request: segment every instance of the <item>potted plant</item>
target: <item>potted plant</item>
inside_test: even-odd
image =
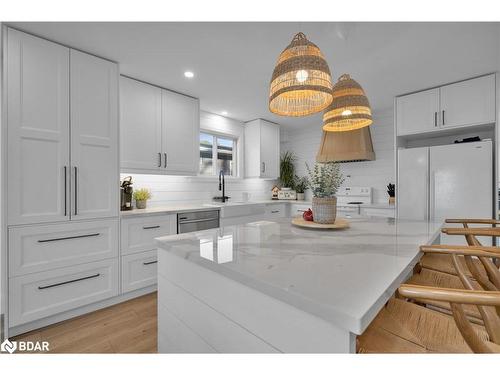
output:
[[[294,163],[296,159],[294,153],[290,151],[285,151],[287,152],[282,153],[280,159],[280,177],[279,177],[283,190],[289,190],[294,188],[295,176],[295,167]]]
[[[390,182],[387,186],[387,192],[389,196],[389,204],[395,204],[395,184],[391,183]]]
[[[136,202],[136,207],[139,209],[145,209],[146,207],[146,202],[151,198],[151,194],[149,190],[145,188],[142,188],[135,191],[134,190],[133,197]]]
[[[304,176],[300,177],[296,176],[296,180],[294,184],[297,195],[297,200],[304,200],[305,198],[305,191],[308,187],[308,178]]]
[[[311,190],[313,196],[312,201],[313,221],[323,224],[331,224],[335,222],[336,217],[337,201],[336,194],[338,189],[344,181],[344,178],[337,163],[332,162],[324,163],[319,163],[317,162],[312,170],[311,170],[306,162],[306,166],[308,173],[308,186]]]

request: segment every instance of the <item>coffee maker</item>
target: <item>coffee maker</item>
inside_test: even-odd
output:
[[[131,185],[133,184],[132,181],[132,176],[129,176],[125,178],[121,184],[120,194],[121,200],[121,204],[120,208],[122,211],[133,210],[132,201],[133,189]]]

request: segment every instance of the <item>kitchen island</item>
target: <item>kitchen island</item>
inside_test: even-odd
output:
[[[440,223],[375,218],[350,220],[350,228],[338,231],[310,230],[292,226],[290,217],[273,221],[261,221],[180,235],[158,238],[158,352],[331,352],[344,353],[355,352],[355,340],[366,328],[399,285],[408,277],[419,258],[419,245],[439,242]]]

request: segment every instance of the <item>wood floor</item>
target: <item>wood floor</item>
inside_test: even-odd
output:
[[[14,340],[35,341],[49,341],[50,353],[157,353],[157,296],[155,292],[122,303],[75,318],[30,332],[13,338]]]

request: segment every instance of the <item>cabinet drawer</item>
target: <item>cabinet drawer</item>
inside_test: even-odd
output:
[[[17,277],[9,279],[9,312],[10,326],[15,326],[43,318],[118,295],[118,259],[110,259],[102,261]]]
[[[67,223],[54,225],[40,225],[28,227],[9,228],[9,277],[18,276],[62,267],[91,262],[114,257],[118,255],[118,220],[98,220],[90,222]]]
[[[128,254],[142,252],[155,249],[157,248],[154,238],[172,234],[176,234],[176,215],[171,214],[169,215],[149,216],[143,217],[121,219],[121,254]]]
[[[312,206],[309,204],[291,204],[290,209],[290,216],[294,217],[296,216],[300,216]]]
[[[122,256],[121,262],[122,278],[122,292],[127,292],[153,285],[157,283],[157,250],[152,250],[146,252]]]
[[[272,204],[266,206],[266,216],[272,218],[281,218],[286,216],[286,205],[284,204]]]
[[[381,217],[394,218],[395,216],[395,210],[393,209],[383,209],[369,208],[366,208],[362,209],[361,214],[363,216]]]

